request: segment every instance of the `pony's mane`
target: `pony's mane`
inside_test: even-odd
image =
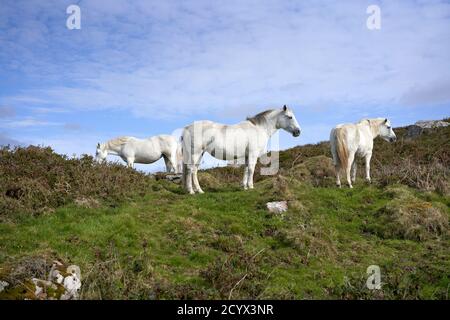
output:
[[[123,136],[121,137],[115,138],[108,141],[104,144],[110,147],[115,146],[120,146],[126,143],[130,140],[131,137],[127,136]]]
[[[377,125],[377,126],[383,123],[385,119],[386,118],[374,118],[368,119],[370,118],[363,118],[365,119],[361,119],[357,124],[364,124],[366,122],[370,125]]]
[[[370,128],[373,134],[375,134],[380,131],[379,130],[380,125],[385,121],[385,118],[374,118],[370,119],[366,118],[361,120],[356,124],[367,124]]]
[[[252,117],[248,117],[245,119],[256,125],[261,124],[268,120],[267,119],[266,116],[272,112],[274,111],[274,109],[270,109],[259,113]]]

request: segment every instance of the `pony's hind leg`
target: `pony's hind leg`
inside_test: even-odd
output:
[[[356,180],[357,167],[356,158],[353,162],[351,169],[351,180],[354,184]]]
[[[194,165],[188,164],[186,164],[184,168],[187,171],[184,173],[185,179],[185,185],[187,192],[191,194],[195,194],[192,184],[193,176],[193,171]]]
[[[341,168],[339,164],[336,164],[335,166],[336,182],[337,187],[341,188],[340,174]]]
[[[193,182],[195,191],[199,193],[204,193],[204,192],[200,186],[198,179],[198,178],[197,174],[199,165],[196,165],[193,170]]]
[[[191,194],[194,194],[195,192],[196,191],[200,193],[204,193],[200,186],[198,181],[197,174],[198,167],[200,163],[202,156],[202,154],[199,155],[191,155],[189,161],[190,159],[190,163],[186,164],[185,165],[186,170],[185,179],[186,187],[187,191]],[[194,184],[195,189],[194,191],[193,185]]]
[[[172,154],[170,158],[170,162],[172,167],[171,169],[174,173],[178,174],[179,172],[177,160],[176,153],[175,153],[173,154]]]
[[[204,193],[204,192],[200,186],[197,174],[203,154],[202,152],[199,156],[192,157],[194,165],[193,166],[192,178],[194,186],[194,190],[199,193]]]
[[[163,155],[163,157],[165,164],[166,168],[166,172],[168,173],[173,172],[171,171],[175,170],[175,167],[173,165],[173,163],[170,158],[165,155]]]
[[[354,153],[350,153],[348,159],[347,165],[346,168],[346,175],[348,186],[351,188],[353,188],[351,178],[351,171],[354,159],[355,159],[355,155]]]
[[[129,157],[126,159],[127,167],[132,168],[133,168],[135,158],[133,157]]]

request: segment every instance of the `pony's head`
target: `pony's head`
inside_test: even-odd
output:
[[[294,137],[298,137],[301,133],[301,129],[292,110],[285,105],[282,108],[281,112],[278,114],[276,127],[279,129],[283,129],[291,133]]]
[[[107,151],[104,144],[98,143],[96,147],[96,151],[95,160],[100,163],[101,163],[106,160],[107,155]]]
[[[386,118],[387,119],[382,119],[382,120],[379,126],[379,133],[380,137],[389,142],[395,142],[397,138],[391,126],[391,125],[390,121]]]

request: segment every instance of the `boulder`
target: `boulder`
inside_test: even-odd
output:
[[[270,202],[266,203],[266,206],[268,210],[272,213],[277,214],[283,213],[283,212],[287,211],[288,207],[287,201],[273,201],[275,202]]]
[[[432,120],[428,121],[418,121],[413,125],[409,126],[408,129],[406,136],[410,138],[412,138],[420,135],[426,130],[428,130],[441,127],[446,127],[450,125],[448,122],[440,120]]]

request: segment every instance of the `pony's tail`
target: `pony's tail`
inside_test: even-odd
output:
[[[344,128],[336,128],[335,131],[336,152],[337,154],[339,163],[342,170],[347,170],[348,162],[348,151],[346,146],[345,143],[346,134],[345,133]]]

